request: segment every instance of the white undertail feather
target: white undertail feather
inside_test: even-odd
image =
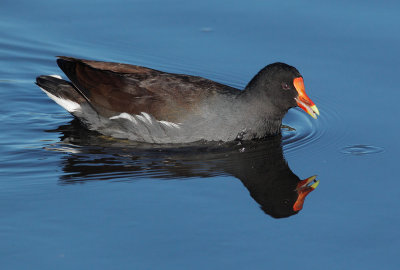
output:
[[[50,93],[44,89],[40,87],[49,97],[59,105],[69,112],[71,112],[69,113],[75,112],[81,109],[81,106],[77,103],[73,101],[65,99],[63,99],[54,95]]]
[[[48,75],[48,76],[59,79],[61,79],[63,78],[59,75]]]

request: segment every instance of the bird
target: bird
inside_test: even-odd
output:
[[[218,141],[222,142],[252,140],[280,134],[283,117],[289,109],[298,106],[315,119],[320,114],[316,105],[306,94],[302,75],[295,67],[279,62],[270,64],[261,69],[242,90],[198,76],[170,73],[136,65],[89,60],[63,56],[57,56],[57,64],[69,80],[64,80],[60,75],[43,75],[36,78],[36,83],[49,97],[75,117],[88,129],[110,137],[148,143],[164,144],[175,143],[187,143],[199,141]]]

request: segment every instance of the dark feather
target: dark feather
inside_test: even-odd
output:
[[[213,95],[220,94],[239,94],[240,90],[203,78],[195,76],[168,73],[139,66],[125,64],[85,60],[67,57],[60,57],[57,61],[59,66],[71,81],[74,86],[87,98],[95,109],[102,115],[107,117],[124,112],[132,114],[139,114],[143,112],[149,113],[159,120],[179,121],[179,116],[190,111],[196,111],[196,105],[201,103],[201,100]]]

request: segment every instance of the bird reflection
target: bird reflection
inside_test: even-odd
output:
[[[201,142],[189,145],[157,145],[138,143],[113,139],[88,131],[80,126],[79,121],[73,120],[69,125],[61,126],[57,129],[49,132],[62,132],[61,142],[48,148],[50,150],[71,152],[63,162],[63,169],[65,173],[60,180],[60,184],[67,184],[80,183],[93,180],[112,180],[149,178],[170,179],[194,177],[198,178],[211,177],[219,175],[231,175],[240,180],[248,190],[251,196],[260,206],[265,213],[275,218],[288,217],[297,213],[302,209],[305,198],[319,183],[314,176],[301,180],[292,172],[284,158],[281,143],[281,136],[276,136],[260,141],[249,141],[226,143],[213,143]]]

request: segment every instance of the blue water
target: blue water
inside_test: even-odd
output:
[[[301,1],[94,1],[22,1],[3,1],[0,5],[0,243],[0,269],[347,269],[399,269],[400,215],[398,204],[400,185],[395,172],[398,167],[399,146],[398,103],[400,25],[398,1]],[[265,213],[242,181],[247,174],[239,176],[229,158],[236,155],[215,153],[201,157],[203,151],[147,150],[131,143],[110,141],[95,134],[87,134],[71,123],[72,117],[45,95],[34,83],[35,77],[42,74],[61,74],[55,63],[55,55],[65,55],[98,60],[130,63],[167,71],[202,76],[236,87],[244,87],[256,72],[267,64],[280,60],[297,67],[304,77],[307,93],[320,108],[321,116],[317,121],[296,108],[290,111],[284,122],[295,130],[283,130],[283,153],[292,172],[302,179],[317,174],[321,185],[307,197],[302,212],[287,218],[276,219]],[[269,160],[267,155],[249,152],[243,162]]]

